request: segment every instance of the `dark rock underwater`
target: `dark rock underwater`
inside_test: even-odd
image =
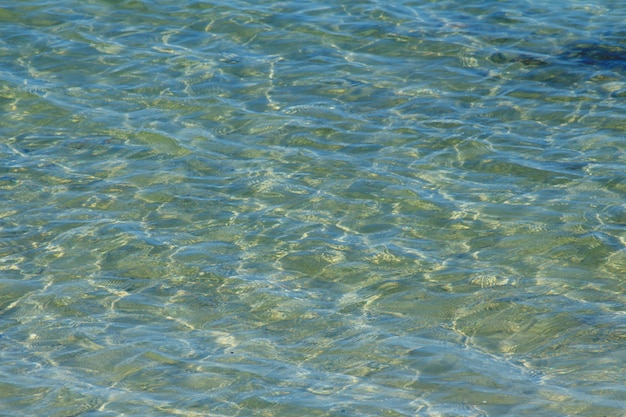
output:
[[[553,56],[528,53],[500,52],[495,53],[490,56],[489,60],[497,64],[508,63],[519,63],[525,66],[531,67],[558,64],[556,63],[573,65],[580,64],[594,66],[604,70],[622,71],[626,70],[626,46],[615,43],[601,43],[597,41],[581,41],[569,45],[564,51]]]

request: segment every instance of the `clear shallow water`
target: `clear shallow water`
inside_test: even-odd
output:
[[[619,2],[430,2],[300,2],[96,1],[25,1],[0,6],[0,414],[32,416],[382,416],[624,416],[626,351],[626,223],[625,136],[626,57],[622,26],[625,16]]]

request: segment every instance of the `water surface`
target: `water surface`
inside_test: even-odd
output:
[[[624,14],[619,2],[540,1],[409,1],[285,2],[130,0],[54,1],[30,0],[0,6],[0,415],[47,416],[624,416],[626,349],[626,186]]]

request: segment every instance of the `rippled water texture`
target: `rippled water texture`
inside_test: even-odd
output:
[[[26,0],[0,4],[0,415],[13,416],[542,416],[625,416],[626,402],[626,153],[626,52],[623,3],[615,1],[368,1]]]

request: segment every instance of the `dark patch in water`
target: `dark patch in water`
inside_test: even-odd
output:
[[[564,59],[575,60],[583,64],[597,66],[606,69],[626,69],[626,47],[618,44],[599,44],[595,42],[584,42],[576,44],[569,48],[565,53],[560,56]]]
[[[546,60],[539,57],[526,54],[515,54],[499,52],[492,54],[489,58],[489,60],[497,64],[510,63],[514,62],[518,62],[526,66],[541,66],[549,64]]]
[[[562,53],[553,56],[525,53],[499,52],[491,55],[489,59],[496,64],[509,63],[519,63],[529,67],[538,67],[557,63],[582,64],[596,67],[607,70],[626,70],[626,46],[618,44],[602,43],[592,41],[586,42],[585,41],[572,44]]]

